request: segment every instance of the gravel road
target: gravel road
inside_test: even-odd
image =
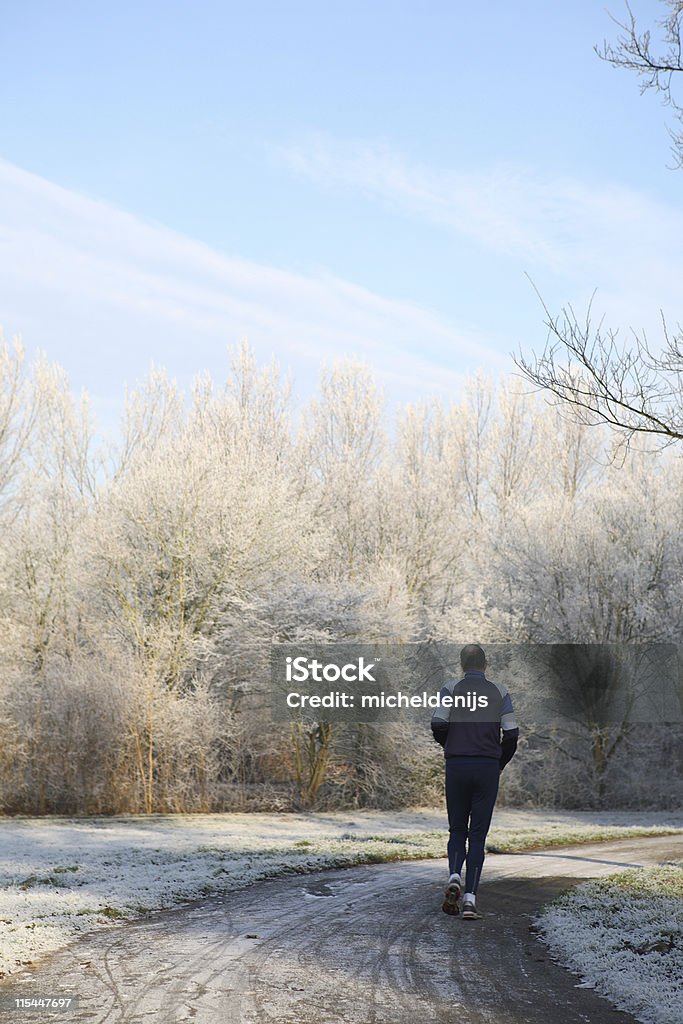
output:
[[[0,1009],[1,1024],[55,1020],[115,1024],[155,1020],[159,1024],[427,1024],[549,1024],[621,1024],[633,1020],[588,989],[577,988],[577,979],[547,958],[544,947],[529,929],[530,917],[551,897],[578,881],[633,866],[683,859],[683,835],[588,845],[532,854],[488,855],[479,895],[482,919],[470,922],[441,913],[440,904],[447,872],[445,862],[432,860],[374,865],[264,881],[234,893],[152,915],[83,938],[26,971],[0,983],[1,998],[67,994],[79,996],[79,1006],[70,1013]]]

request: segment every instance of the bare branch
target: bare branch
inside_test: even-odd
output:
[[[676,101],[672,89],[674,77],[683,71],[683,46],[681,23],[683,19],[683,0],[663,0],[668,10],[668,15],[658,23],[663,33],[665,49],[660,52],[653,52],[651,45],[651,34],[649,30],[640,32],[630,6],[626,3],[627,19],[623,22],[611,16],[621,32],[615,45],[604,41],[601,47],[593,47],[600,58],[615,67],[635,72],[641,79],[640,94],[652,89],[659,94],[664,104],[671,107],[677,120],[683,125],[683,107]],[[683,167],[683,128],[679,130],[669,129],[672,141],[672,147],[677,167]]]
[[[512,357],[525,378],[536,386],[549,392],[562,402],[571,405],[580,421],[591,425],[606,423],[620,432],[627,446],[636,434],[655,435],[662,447],[683,439],[683,338],[681,334],[671,335],[664,322],[665,347],[661,355],[653,354],[644,335],[634,334],[635,344],[630,348],[618,343],[618,331],[604,330],[601,322],[594,328],[591,319],[592,300],[589,304],[584,323],[580,323],[571,306],[565,307],[559,317],[553,316],[541,298],[549,333],[545,348],[541,355],[528,359],[521,354]]]

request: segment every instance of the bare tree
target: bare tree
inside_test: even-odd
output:
[[[683,330],[671,335],[663,323],[665,345],[660,355],[653,352],[644,333],[640,336],[634,332],[634,346],[629,348],[619,342],[618,331],[604,330],[602,321],[593,328],[590,304],[584,322],[579,321],[570,305],[556,318],[543,302],[549,334],[543,353],[528,360],[521,353],[513,359],[528,381],[556,396],[560,403],[569,404],[579,419],[586,424],[607,423],[619,433],[627,446],[637,434],[654,437],[662,448],[683,439]]]
[[[584,320],[580,321],[570,306],[562,310],[561,316],[553,316],[543,303],[549,335],[544,351],[528,361],[521,355],[513,358],[526,379],[570,405],[584,423],[605,422],[615,429],[627,447],[636,435],[654,437],[660,447],[683,440],[683,330],[670,331],[663,320],[663,344],[654,352],[644,333],[633,332],[632,345],[621,344],[616,330],[604,329],[602,320],[595,328],[591,322],[591,304]],[[650,30],[641,31],[627,2],[625,21],[613,18],[621,33],[614,44],[606,42],[595,49],[598,56],[613,66],[634,72],[641,78],[641,93],[653,88],[671,108],[680,127],[671,131],[673,151],[677,167],[683,168],[683,106],[677,102],[673,91],[677,75],[683,72],[683,0],[662,0],[668,13],[658,24],[663,34],[663,49],[653,49]]]
[[[681,35],[681,24],[683,17],[683,0],[662,0],[667,11],[666,15],[658,24],[663,31],[664,49],[654,52],[651,46],[651,34],[649,30],[639,31],[630,6],[626,4],[627,16],[624,22],[613,19],[622,32],[615,45],[604,41],[601,47],[594,47],[598,56],[613,66],[635,72],[641,79],[641,94],[651,89],[660,94],[664,104],[672,108],[675,119],[681,127],[670,131],[673,152],[677,167],[683,167],[683,107],[676,101],[672,88],[675,81],[675,76],[683,72],[683,45]]]

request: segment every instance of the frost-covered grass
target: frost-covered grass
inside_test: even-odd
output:
[[[82,932],[216,892],[226,892],[267,877],[362,863],[445,856],[446,822],[444,810],[417,809],[403,812],[343,812],[331,814],[230,814],[149,816],[94,819],[35,818],[0,818],[0,975],[15,972],[44,953],[58,949]],[[661,834],[682,828],[682,815],[646,814],[633,815],[501,810],[496,810],[489,848],[507,852],[637,834]]]
[[[557,823],[536,828],[527,826],[509,829],[499,828],[492,828],[487,839],[486,850],[493,853],[523,852],[554,847],[562,847],[593,842],[605,842],[620,839],[676,834],[681,829],[659,825],[635,825],[631,826],[619,825],[581,824],[572,825]]]
[[[607,997],[619,1008],[627,1011],[644,1024],[679,1024],[683,1019],[683,866],[683,862],[673,865],[625,871],[599,880],[584,883],[546,907],[537,922],[554,958],[582,976],[582,983]]]

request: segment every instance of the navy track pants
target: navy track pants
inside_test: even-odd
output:
[[[450,873],[461,874],[463,863],[467,861],[465,892],[476,893],[485,857],[485,841],[490,825],[499,785],[500,765],[498,759],[482,757],[451,757],[446,759],[446,799],[449,825],[448,856]]]

